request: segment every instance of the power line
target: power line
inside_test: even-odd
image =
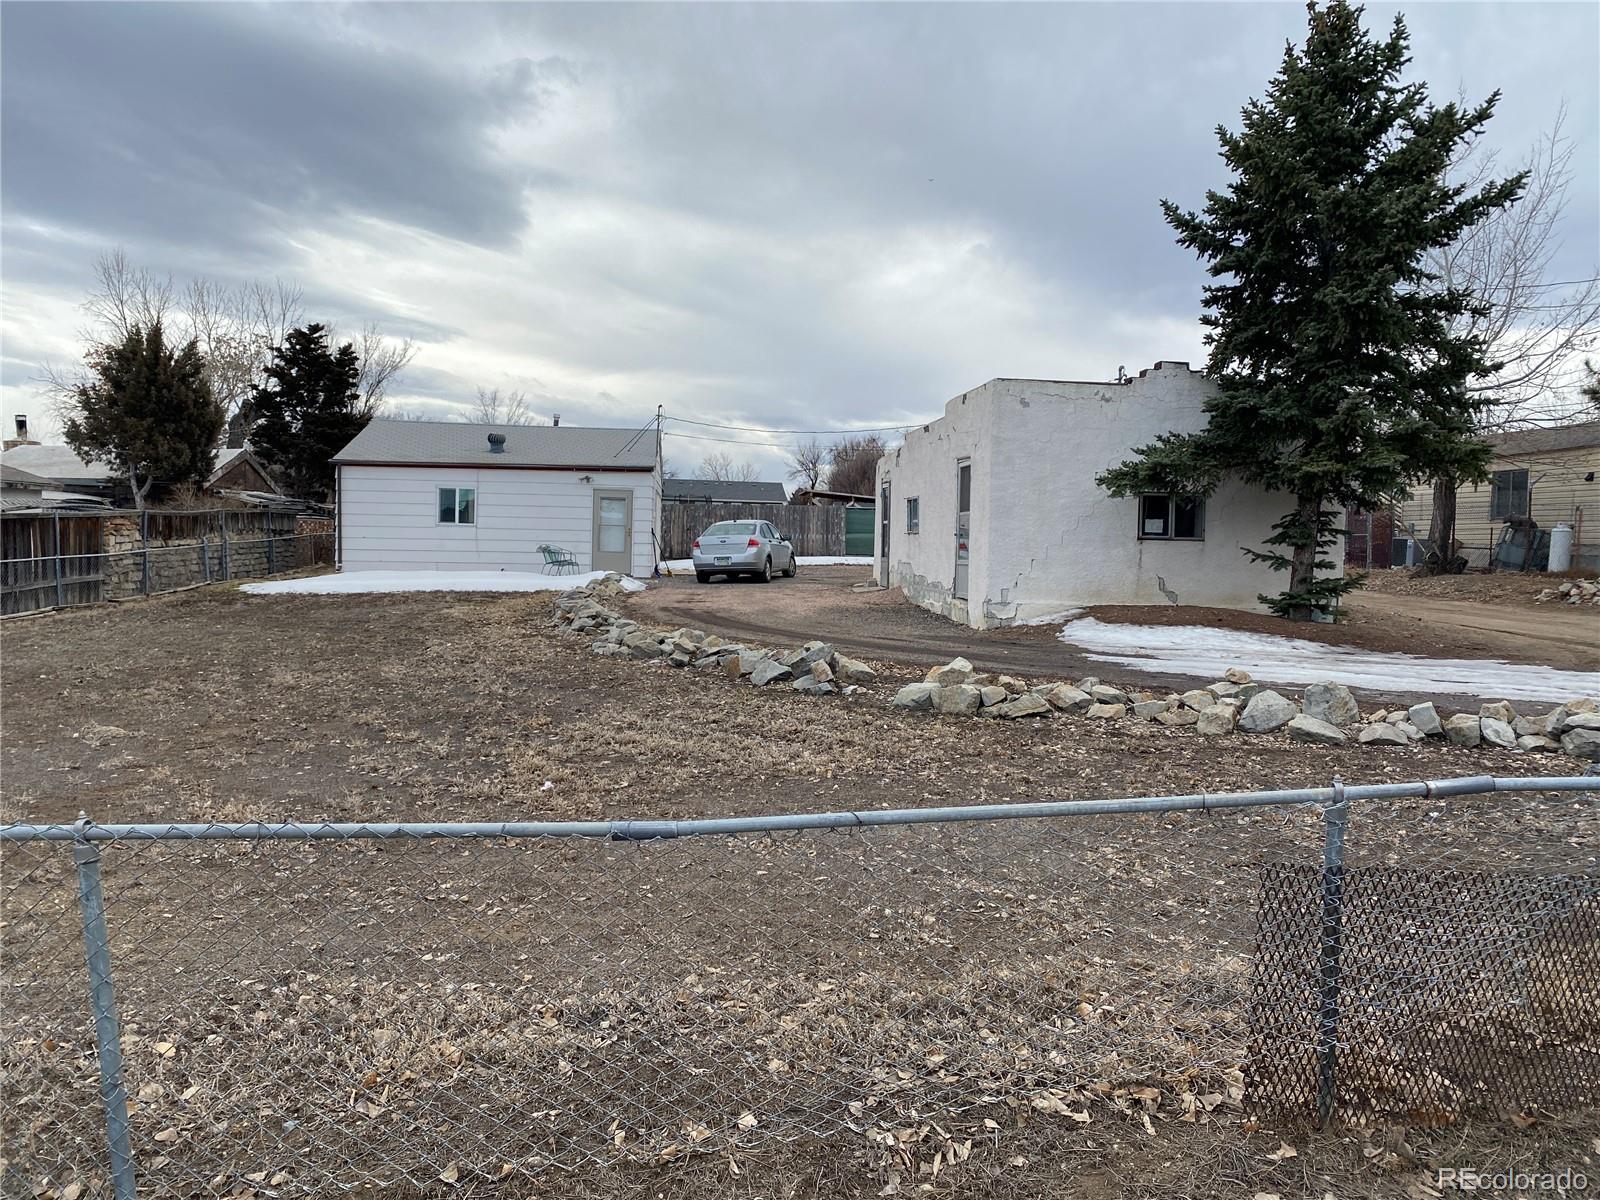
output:
[[[918,428],[928,422],[920,421],[906,424],[875,427],[864,427],[841,429],[774,429],[759,427],[750,427],[665,416],[665,420],[685,424],[719,429],[781,435],[846,435],[877,432],[898,432]]]

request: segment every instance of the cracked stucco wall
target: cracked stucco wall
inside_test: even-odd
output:
[[[925,608],[979,628],[1050,615],[1065,609],[1106,604],[1185,604],[1256,609],[1258,593],[1280,590],[1283,578],[1242,556],[1240,546],[1258,546],[1289,505],[1287,498],[1237,484],[1226,485],[1206,502],[1204,541],[1139,540],[1136,499],[1113,499],[1095,484],[1094,476],[1161,432],[1197,430],[1205,423],[1203,403],[1212,385],[1184,364],[1166,362],[1123,384],[997,379],[950,401],[942,418],[910,433],[880,464],[880,482],[891,486],[890,583]],[[970,602],[960,605],[949,596],[954,573],[955,461],[966,454],[974,461]],[[920,499],[921,533],[905,533],[905,498]]]

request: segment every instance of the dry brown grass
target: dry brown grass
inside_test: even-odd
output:
[[[108,849],[106,875],[141,1159],[152,1190],[331,1195],[361,1180],[389,1179],[383,1194],[705,1197],[1413,1195],[1427,1165],[1578,1164],[1593,1151],[1583,1124],[1536,1114],[1529,1129],[1492,1115],[1404,1133],[1400,1117],[1326,1135],[1251,1125],[1238,1101],[1252,935],[1250,864],[1267,852],[1317,853],[1314,819],[1264,814],[650,844],[149,846]],[[1524,761],[1431,745],[1389,753],[1296,746],[1275,737],[1215,742],[1155,727],[941,720],[892,712],[882,701],[911,671],[891,663],[866,695],[818,702],[732,684],[716,674],[598,660],[546,631],[547,601],[517,597],[263,600],[202,592],[108,614],[77,613],[5,631],[5,815],[65,821],[85,807],[99,820],[418,819],[676,816],[1166,793],[1484,773]],[[68,855],[15,848],[3,857],[7,1152],[23,1183],[103,1182]],[[1600,850],[1594,809],[1552,797],[1364,812],[1355,830],[1361,853],[1401,863],[1591,864]]]

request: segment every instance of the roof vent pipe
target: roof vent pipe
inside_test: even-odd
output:
[[[487,438],[490,453],[504,453],[505,449],[506,435],[499,433],[488,433]]]
[[[26,415],[18,413],[15,417],[15,427],[17,439],[28,439],[28,419]]]
[[[554,413],[552,419],[552,425],[555,427],[559,427],[560,421],[560,413]]]

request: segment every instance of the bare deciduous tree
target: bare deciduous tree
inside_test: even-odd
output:
[[[755,466],[747,460],[735,462],[730,454],[724,450],[707,454],[702,460],[696,476],[701,479],[717,481],[755,481],[759,474]]]
[[[815,489],[819,486],[829,460],[828,451],[819,440],[813,437],[797,443],[791,454],[791,467],[788,477],[800,480],[803,487]]]
[[[1482,433],[1585,419],[1590,408],[1582,389],[1586,380],[1583,358],[1600,338],[1600,263],[1587,273],[1591,277],[1564,284],[1547,279],[1559,251],[1573,168],[1574,143],[1564,132],[1564,109],[1522,164],[1528,178],[1521,199],[1470,228],[1458,241],[1436,255],[1430,265],[1441,287],[1460,288],[1479,296],[1482,311],[1463,317],[1463,331],[1485,339],[1497,370],[1468,384],[1470,391],[1491,401],[1479,420]],[[1435,479],[1429,539],[1435,549],[1425,570],[1449,570],[1454,560],[1457,478]],[[1498,174],[1496,151],[1474,142],[1456,168],[1469,191]]]
[[[847,436],[836,441],[829,451],[828,468],[825,479],[827,490],[858,495],[870,495],[875,487],[877,463],[886,450],[882,438],[875,434]]]
[[[477,423],[513,425],[536,425],[544,423],[541,417],[533,411],[531,398],[522,389],[513,389],[502,392],[499,387],[489,388],[478,385],[476,401],[471,419]]]
[[[412,338],[394,340],[385,336],[376,324],[370,322],[364,325],[359,337],[352,339],[360,362],[357,386],[360,398],[360,412],[367,417],[376,416],[383,405],[388,387],[415,357],[417,349]]]

